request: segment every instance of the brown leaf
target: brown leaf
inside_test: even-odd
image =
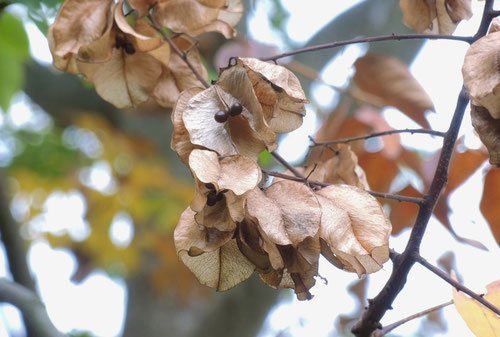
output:
[[[290,181],[280,181],[270,186],[265,193],[256,188],[248,195],[246,207],[248,216],[252,217],[266,235],[273,243],[281,245],[292,245],[296,246],[309,237],[314,237],[318,231],[321,213],[317,199],[313,192],[306,186],[302,183]]]
[[[220,86],[240,100],[243,106],[250,110],[257,117],[255,121],[260,121],[262,117],[265,125],[269,127],[272,132],[281,133],[293,131],[301,125],[305,111],[304,103],[308,102],[296,76],[286,68],[281,66],[265,62],[252,58],[238,58],[235,65],[228,68],[223,71],[218,82]]]
[[[500,32],[495,32],[485,36],[473,43],[466,53],[462,70],[464,81],[464,85],[467,89],[474,105],[482,106],[486,108],[493,118],[500,119],[500,71],[498,68],[498,55],[500,52]]]
[[[364,152],[358,156],[358,160],[359,164],[363,169],[365,171],[369,186],[375,191],[388,192],[392,182],[399,172],[398,166],[394,160],[389,159],[380,151],[378,152]]]
[[[331,185],[316,192],[322,209],[320,236],[328,245],[328,247],[342,264],[346,270],[355,272],[359,275],[376,272],[381,268],[382,264],[388,260],[389,254],[388,242],[391,231],[391,225],[378,201],[366,192],[353,186],[345,185]]]
[[[488,150],[490,156],[489,160],[492,165],[500,166],[500,119],[494,119],[485,108],[473,105],[472,104],[471,109],[472,124],[481,140]]]
[[[217,152],[220,156],[224,156],[240,154],[252,158],[257,158],[258,154],[267,147],[263,141],[260,133],[251,127],[257,124],[253,122],[258,118],[243,105],[242,113],[237,116],[231,117],[224,123],[217,122],[213,116],[220,111],[225,111],[232,105],[241,102],[216,85],[215,85],[197,94],[190,99],[186,108],[182,113],[184,124],[189,134],[192,143]],[[275,145],[274,140],[272,144],[268,143],[268,147],[273,148]]]
[[[194,36],[207,32],[216,31],[221,33],[227,38],[231,38],[235,36],[237,32],[233,28],[242,17],[243,7],[241,0],[214,1],[214,0],[209,1],[205,0],[201,1],[197,0],[160,0],[154,8],[153,13],[156,20],[162,25],[167,27],[175,32],[188,34]]]
[[[238,155],[219,158],[215,152],[206,150],[194,149],[189,156],[189,166],[195,177],[203,183],[208,184],[212,184],[216,193],[226,190],[233,191],[235,195],[240,196],[249,191],[255,188],[262,178],[260,168],[256,162],[246,157]]]
[[[411,203],[394,201],[388,202],[391,206],[390,218],[392,225],[392,235],[398,234],[398,233],[405,228],[410,227],[414,225],[419,208],[417,204]],[[422,193],[421,193],[410,184],[397,193],[399,195],[414,197],[422,197]]]
[[[470,0],[400,0],[400,7],[404,16],[404,24],[410,28],[417,32],[428,34],[443,34],[450,35],[455,31],[456,27],[460,21],[469,19],[472,15]]]
[[[478,150],[473,150],[469,149],[462,152],[455,151],[452,157],[448,176],[448,180],[444,194],[448,195],[458,187],[474,173],[484,162],[487,158],[486,154],[482,151]]]
[[[388,105],[396,107],[416,122],[424,127],[430,127],[424,115],[425,111],[434,111],[434,106],[429,96],[421,86],[410,73],[406,64],[393,57],[377,54],[368,54],[356,60],[355,64],[356,72],[353,78],[353,93],[362,97],[366,101],[374,100],[376,105]]]
[[[101,63],[88,63],[80,62],[78,67],[81,72],[89,81],[93,83],[98,94],[104,99],[119,108],[124,108],[138,105],[148,100],[157,82],[162,70],[161,63],[153,57],[148,54],[142,53],[137,53],[130,55],[120,49],[114,49],[111,58],[107,62]]]
[[[76,55],[81,47],[99,39],[107,29],[113,19],[113,11],[114,5],[112,0],[89,0],[85,1],[75,0],[68,0],[63,3],[53,24],[49,29],[48,36],[49,46],[54,59],[54,64],[58,69],[72,73],[79,73],[76,64]]]
[[[200,255],[206,252],[210,252],[216,250],[228,242],[233,237],[233,232],[223,232],[213,228],[209,229],[198,225],[195,221],[194,217],[195,213],[188,207],[182,214],[174,231],[174,239],[177,252],[185,251],[190,257]]]
[[[490,228],[497,242],[500,243],[500,214],[499,210],[500,192],[500,169],[491,168],[487,173],[485,177],[484,184],[484,188],[482,198],[480,204],[480,208],[482,213],[490,225]]]
[[[182,162],[188,166],[189,156],[192,150],[200,147],[193,145],[190,141],[189,134],[185,127],[182,117],[183,112],[187,107],[189,100],[195,95],[202,91],[202,88],[193,87],[181,93],[172,111],[171,117],[173,128],[171,143],[171,147],[179,156]]]
[[[161,106],[168,107],[173,106],[182,91],[187,90],[194,87],[198,87],[202,85],[193,72],[182,58],[175,53],[172,53],[167,67],[163,67],[163,71],[153,92],[153,97]],[[196,71],[203,79],[208,80],[207,69],[203,66],[198,49],[194,46],[195,42],[190,38],[184,35],[172,39],[173,43],[183,52],[187,53],[187,58]]]
[[[221,291],[227,290],[250,277],[254,270],[254,265],[239,251],[236,240],[232,239],[216,250],[204,253],[198,256],[191,257],[186,250],[180,250],[178,253],[181,260],[193,273],[200,283],[216,289],[216,290]]]

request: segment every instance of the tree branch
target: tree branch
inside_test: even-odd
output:
[[[367,190],[365,191],[373,196],[386,199],[390,199],[395,200],[401,202],[407,202],[414,203],[419,205],[425,202],[423,198],[404,196],[388,193],[379,192]],[[332,184],[307,179],[302,177],[292,176],[285,174],[277,172],[262,170],[267,175],[289,180],[301,182],[305,182],[311,185],[322,187],[332,186]]]
[[[338,41],[317,45],[315,45],[298,49],[262,59],[264,61],[275,61],[282,58],[299,54],[340,47],[354,44],[387,41],[416,40],[414,39],[445,40],[450,40],[461,41],[471,43],[474,41],[474,37],[457,36],[447,35],[435,35],[413,34],[393,34],[371,37],[355,38],[348,40]]]
[[[275,151],[274,150],[271,154],[277,161],[285,167],[291,172],[298,178],[300,178],[300,181],[306,181],[307,179],[306,177],[299,172],[279,154]]]
[[[5,302],[13,305],[19,309],[23,313],[23,317],[28,320],[29,324],[36,333],[34,336],[41,337],[64,337],[65,335],[58,331],[52,323],[47,313],[44,305],[33,291],[19,284],[10,281],[4,278],[0,278],[0,302]]]
[[[148,17],[156,31],[157,31],[170,46],[173,51],[184,61],[201,84],[206,88],[210,86],[206,80],[202,77],[191,63],[188,58],[186,53],[180,50],[176,44],[172,40],[162,29],[162,28],[155,19],[152,15],[148,15]]]
[[[485,299],[480,295],[477,294],[470,289],[453,279],[446,273],[437,267],[431,264],[426,260],[419,254],[415,252],[414,257],[415,261],[419,263],[426,268],[435,274],[458,290],[465,293],[486,307],[492,311],[497,315],[500,315],[500,310],[496,306]]]
[[[466,107],[469,100],[464,87],[458,97],[455,111],[449,128],[443,141],[443,146],[434,177],[428,192],[420,208],[407,245],[403,254],[394,260],[394,266],[390,277],[384,287],[376,297],[372,300],[360,319],[355,325],[352,330],[353,334],[360,337],[369,337],[373,331],[380,327],[380,320],[384,315],[386,311],[390,309],[394,300],[403,288],[406,282],[407,276],[415,261],[412,254],[419,251],[420,245],[437,200],[447,181],[448,171],[450,160]]]
[[[428,134],[434,136],[444,137],[446,133],[429,129],[401,129],[399,130],[391,130],[379,132],[358,136],[343,138],[335,140],[322,142],[316,142],[311,136],[310,139],[313,144],[309,146],[312,147],[323,146],[330,145],[339,144],[362,140],[395,134],[407,133],[414,134]]]
[[[414,314],[386,326],[381,329],[376,330],[372,333],[371,337],[381,337],[387,334],[395,329],[400,326],[412,320],[429,314],[430,313],[434,312],[454,303],[452,299],[450,301],[443,303],[433,307]]]

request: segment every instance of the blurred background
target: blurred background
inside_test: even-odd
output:
[[[0,276],[19,282],[21,266],[27,266],[35,279],[31,286],[45,303],[50,319],[59,330],[73,336],[124,337],[257,336],[350,336],[349,330],[370,298],[376,295],[392,271],[390,262],[378,273],[361,280],[322,261],[313,300],[297,303],[292,292],[268,288],[256,276],[223,294],[199,285],[189,271],[178,261],[171,237],[179,216],[191,200],[193,190],[189,173],[170,149],[171,126],[170,111],[150,103],[133,110],[118,110],[101,99],[84,80],[53,69],[45,35],[61,1],[57,0],[24,0],[11,4],[0,0],[0,235]],[[304,163],[308,149],[308,135],[314,135],[325,120],[329,126],[329,139],[389,129],[415,128],[419,126],[395,108],[376,106],[348,96],[354,61],[368,51],[393,55],[411,66],[412,72],[432,98],[437,111],[427,116],[432,129],[446,131],[462,83],[460,71],[467,45],[456,41],[414,41],[356,45],[300,55],[282,62],[298,75],[310,100],[303,126],[281,139],[278,152],[295,165]],[[357,37],[410,32],[403,24],[397,0],[336,1],[248,0],[237,38],[229,41],[212,32],[199,38],[199,47],[212,79],[231,56],[264,57],[303,46]],[[428,228],[421,255],[444,269],[456,269],[468,286],[481,293],[487,283],[499,278],[497,242],[478,207],[483,197],[483,181],[491,170],[485,154],[466,117],[451,169],[469,163],[464,174],[450,175],[450,183]],[[373,191],[421,193],[432,177],[441,140],[424,135],[403,135],[355,143],[354,148]],[[426,270],[416,265],[409,275],[408,283],[384,318],[384,325],[451,299],[451,287]],[[416,336],[467,336],[471,334],[452,306],[398,328],[393,335]],[[403,251],[416,210],[411,205],[386,203],[395,231],[390,245],[397,251]],[[0,336],[18,337],[27,334],[21,313],[12,305],[0,304]],[[479,22],[482,5],[474,0],[474,18],[459,25],[456,35],[473,35]],[[261,155],[261,165],[275,169],[282,169],[267,155]]]

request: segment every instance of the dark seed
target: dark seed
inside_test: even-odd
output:
[[[221,193],[217,194],[216,194],[215,198],[217,202],[223,199],[224,195]]]
[[[225,111],[219,111],[214,115],[214,119],[218,122],[221,123],[225,123],[227,120],[229,116],[227,112]]]
[[[214,184],[210,183],[205,183],[205,187],[210,190],[215,190],[215,188]]]
[[[211,191],[207,196],[207,205],[209,206],[213,206],[217,203],[218,199],[218,196],[215,191]]]
[[[131,55],[135,54],[136,51],[133,45],[132,44],[127,42],[123,46],[124,49],[127,54]]]
[[[242,105],[239,103],[235,103],[230,107],[229,111],[229,115],[232,116],[236,116],[242,113],[242,109],[243,109]]]

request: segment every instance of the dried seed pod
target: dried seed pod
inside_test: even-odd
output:
[[[229,115],[227,111],[222,111],[222,110],[215,113],[214,118],[218,123],[225,123],[227,120],[229,116]]]

